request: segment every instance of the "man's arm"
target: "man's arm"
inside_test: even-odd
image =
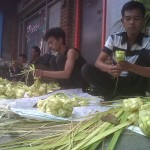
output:
[[[127,71],[132,72],[139,75],[150,78],[150,67],[145,67],[134,64],[132,64],[126,61],[123,61],[118,64],[121,66],[124,71]]]
[[[73,49],[69,49],[69,50],[67,54],[67,58],[64,69],[63,71],[51,71],[37,70],[36,72],[36,76],[37,76],[39,77],[44,76],[57,79],[66,79],[70,78],[71,75],[74,68],[75,62],[78,57],[79,53],[78,55],[78,52]]]
[[[106,53],[102,51],[101,51],[95,63],[95,66],[104,72],[110,73],[109,72],[109,66],[111,66],[105,63],[108,58],[109,58],[109,55]]]
[[[110,55],[102,51],[98,57],[96,61],[95,66],[101,70],[101,71],[106,72],[112,75],[113,76],[117,77],[118,76],[119,76],[122,70],[122,69],[119,65],[107,64],[106,63],[107,59],[111,56]]]

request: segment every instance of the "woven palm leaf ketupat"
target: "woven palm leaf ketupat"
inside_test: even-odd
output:
[[[139,109],[142,104],[143,106],[143,102],[140,97],[136,97],[138,98],[129,98],[124,100],[124,106],[125,110],[130,111],[128,112],[133,112]]]

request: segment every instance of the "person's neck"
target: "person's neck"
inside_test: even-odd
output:
[[[23,60],[25,61],[22,61],[22,63],[27,63],[27,60]]]
[[[60,48],[59,53],[64,53],[66,49],[66,45],[63,44]]]
[[[127,32],[128,40],[129,45],[133,45],[136,41],[138,37],[139,33],[135,34],[128,34]]]
[[[36,60],[41,56],[38,55],[36,56],[31,60]]]

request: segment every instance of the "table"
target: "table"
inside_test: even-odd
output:
[[[121,135],[118,141],[114,150],[150,150],[150,137],[147,137],[131,131],[127,130],[125,130]],[[111,137],[107,138],[103,143],[104,144],[102,147],[102,143],[97,149],[98,150],[107,150],[109,143],[111,139]]]

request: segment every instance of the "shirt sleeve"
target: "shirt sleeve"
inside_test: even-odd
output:
[[[107,54],[111,55],[113,51],[113,36],[109,36],[105,44],[103,49],[102,50],[102,51],[107,53]]]
[[[138,59],[136,63],[136,64],[147,67],[150,67],[150,50],[142,50],[141,54],[140,54]]]
[[[146,50],[145,59],[146,63],[149,68],[150,66],[150,40],[149,41],[146,47],[144,48],[146,49],[145,52]],[[150,39],[150,36],[149,38]]]

